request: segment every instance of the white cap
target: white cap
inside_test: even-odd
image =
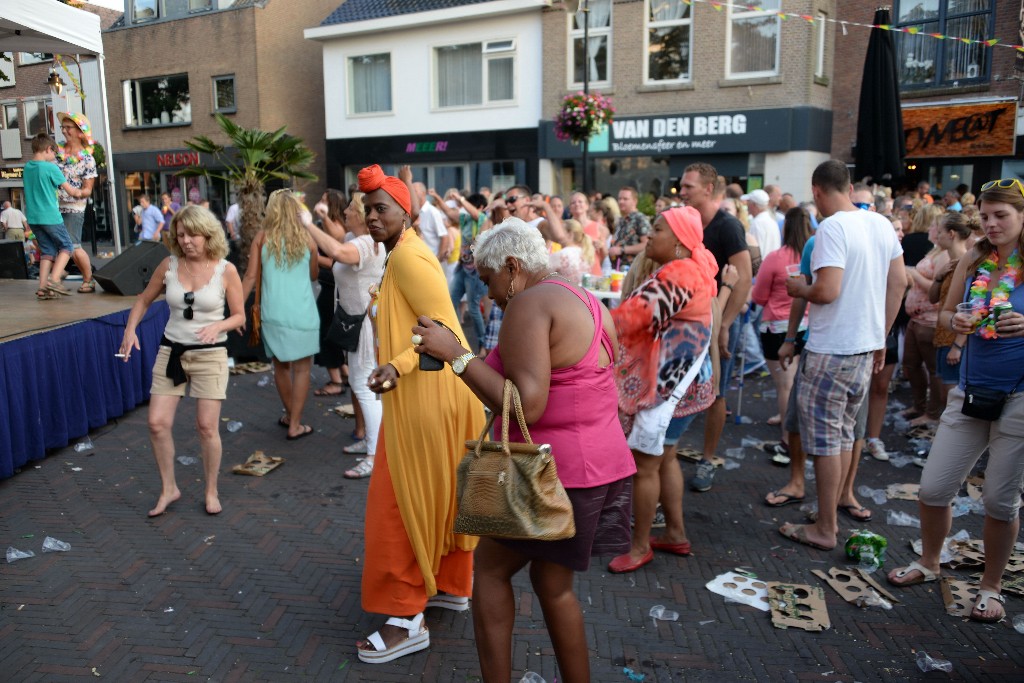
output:
[[[740,197],[741,201],[751,201],[760,206],[766,207],[769,203],[769,195],[763,189],[757,189]]]

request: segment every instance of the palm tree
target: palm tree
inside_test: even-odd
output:
[[[236,188],[240,212],[241,270],[246,268],[250,244],[262,224],[265,204],[265,184],[273,180],[290,181],[295,178],[316,181],[318,176],[305,171],[316,157],[300,138],[287,134],[285,126],[271,133],[255,128],[248,129],[237,125],[219,112],[215,118],[222,131],[227,135],[234,153],[224,146],[213,142],[209,137],[201,135],[183,142],[189,149],[212,157],[224,167],[224,171],[213,171],[203,166],[191,166],[180,172],[180,176],[215,178],[232,184]]]

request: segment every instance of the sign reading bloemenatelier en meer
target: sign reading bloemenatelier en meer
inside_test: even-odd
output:
[[[763,109],[731,112],[689,113],[643,116],[617,116],[613,122],[589,141],[589,152],[599,155],[673,155],[766,152],[777,152],[795,149],[812,149],[820,136],[827,139],[831,132],[831,116],[829,112],[807,108]],[[550,121],[541,126],[542,146],[546,146],[549,158],[570,158],[579,154],[579,147],[556,139]]]

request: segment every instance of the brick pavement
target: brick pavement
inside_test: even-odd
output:
[[[340,475],[355,459],[340,452],[354,423],[325,412],[336,400],[310,398],[305,421],[316,427],[315,436],[290,443],[276,424],[280,408],[273,386],[257,386],[260,375],[233,376],[223,416],[245,423],[240,432],[223,434],[225,456],[220,490],[225,512],[213,518],[203,513],[200,465],[177,466],[182,497],[163,518],[145,518],[159,491],[146,431],[146,409],[137,410],[91,434],[96,450],[84,455],[66,447],[0,484],[0,542],[36,553],[36,557],[0,567],[0,679],[18,681],[109,680],[122,681],[479,681],[470,614],[432,610],[426,618],[432,634],[431,650],[375,667],[356,660],[353,642],[380,626],[380,618],[360,611],[359,594],[366,481],[346,481]],[[1024,679],[1024,654],[1011,624],[981,625],[945,616],[937,588],[919,586],[898,592],[903,604],[888,612],[859,610],[826,588],[832,630],[822,633],[775,629],[766,612],[726,602],[703,586],[710,578],[737,567],[748,567],[764,579],[820,584],[810,570],[845,564],[840,552],[818,552],[783,540],[775,530],[780,523],[802,517],[795,505],[775,510],[760,504],[766,491],[783,483],[786,471],[771,466],[766,456],[748,447],[738,469],[719,473],[712,492],[686,495],[685,512],[696,555],[686,559],[659,554],[651,565],[632,575],[609,576],[600,560],[579,577],[578,592],[584,609],[595,681],[626,682],[623,666],[646,675],[645,681],[897,681],[920,678],[912,652],[919,648],[954,663],[952,680],[1003,681]],[[552,683],[558,674],[537,601],[520,576],[514,659],[517,676],[528,668]],[[744,408],[755,424],[727,426],[722,450],[738,447],[742,435],[769,440],[776,432],[763,423],[775,403],[760,396],[770,380],[762,378],[747,382]],[[912,558],[907,544],[917,530],[884,525],[886,509],[917,513],[914,502],[894,501],[874,507],[876,520],[868,526],[890,538],[889,567]],[[917,482],[919,469],[867,461],[858,481],[879,489],[893,482]],[[264,478],[235,476],[228,471],[257,447],[288,462]],[[198,456],[198,442],[189,428],[195,405],[186,400],[177,419],[178,454]],[[71,543],[70,553],[41,554],[41,543],[46,534]],[[646,614],[657,603],[681,614],[678,622],[654,622]],[[980,516],[954,519],[955,527],[980,536]],[[1010,617],[1023,611],[1020,599],[1010,597],[1006,608]],[[699,443],[700,422],[684,440]]]

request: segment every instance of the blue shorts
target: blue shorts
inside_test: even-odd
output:
[[[71,239],[74,248],[80,248],[85,214],[84,212],[64,212],[62,216],[64,224]]]
[[[61,252],[66,252],[70,255],[74,249],[72,241],[63,223],[47,225],[38,224],[31,227],[42,253],[41,260],[52,260]]]
[[[950,365],[947,361],[947,357],[952,346],[944,346],[936,349],[936,373],[942,381],[944,385],[956,385],[959,383],[960,371],[960,363]]]
[[[675,445],[684,432],[685,433],[700,412],[689,416],[679,418],[673,417],[666,431],[665,440],[665,446]]]

